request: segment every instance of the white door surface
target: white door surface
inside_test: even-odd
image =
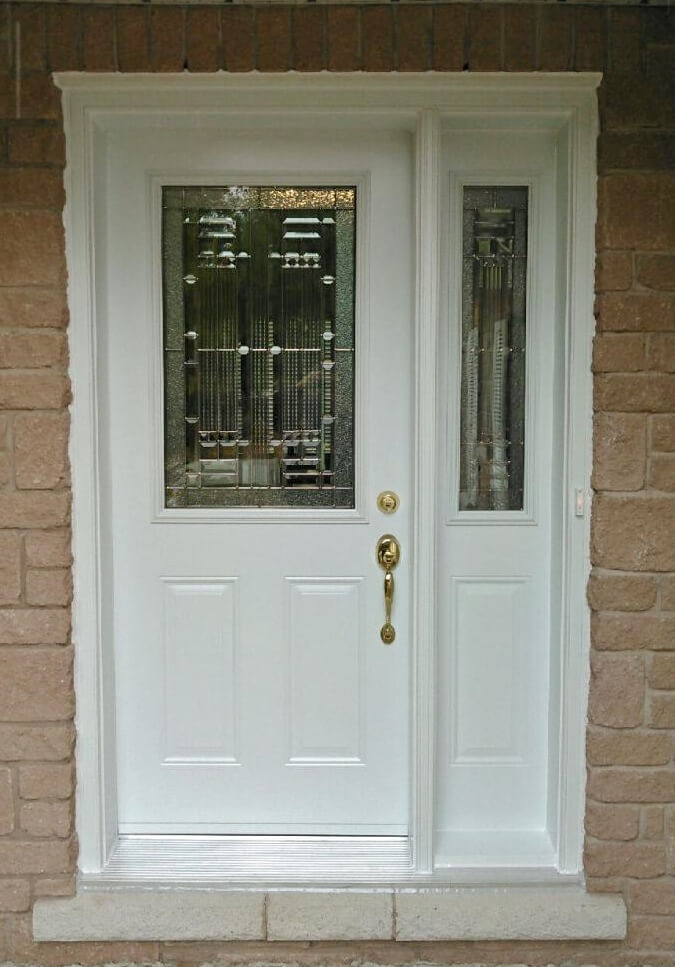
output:
[[[105,336],[97,347],[104,416],[101,456],[108,552],[104,576],[114,636],[119,822],[121,833],[406,834],[408,827],[409,697],[409,597],[411,586],[411,434],[413,331],[413,163],[410,135],[400,131],[287,129],[281,124],[257,130],[214,127],[110,132],[97,221],[97,289]],[[392,615],[396,641],[386,646],[379,636],[385,616],[383,573],[374,556],[377,540],[390,531],[401,544]],[[386,489],[402,498],[398,512],[385,517],[375,500]],[[233,388],[230,396],[208,396],[209,386]],[[171,343],[175,325],[184,327],[179,343]],[[353,343],[346,329],[353,313]]]

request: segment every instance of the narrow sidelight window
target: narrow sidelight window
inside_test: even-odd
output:
[[[522,510],[524,505],[526,286],[528,191],[526,187],[472,187],[464,187],[463,201],[462,333],[460,499],[460,511],[499,511]]]
[[[354,507],[354,307],[356,190],[351,187],[229,187],[219,188],[166,187],[163,193],[164,373],[165,399],[165,501],[167,507]]]

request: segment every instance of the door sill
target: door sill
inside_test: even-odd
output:
[[[323,882],[332,884],[389,882],[409,876],[412,870],[411,840],[406,836],[194,835],[122,835],[116,840],[103,871],[95,879],[112,883],[140,882],[187,883],[289,883]]]

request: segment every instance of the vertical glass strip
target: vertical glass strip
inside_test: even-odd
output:
[[[463,202],[462,335],[459,509],[463,511],[484,510],[523,510],[524,498],[526,296],[528,189],[524,187],[472,187],[464,188]]]
[[[222,187],[218,188],[164,188],[163,253],[164,299],[166,507],[354,507],[354,445],[353,440],[354,362],[355,188]]]

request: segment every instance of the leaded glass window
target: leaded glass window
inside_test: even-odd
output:
[[[167,507],[354,507],[354,310],[356,189],[352,187],[228,187],[218,188],[167,187],[163,189],[163,255],[165,419],[165,499]]]

